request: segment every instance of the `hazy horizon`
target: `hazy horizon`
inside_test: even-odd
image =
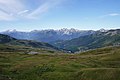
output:
[[[107,30],[111,30],[120,29],[120,28],[116,28],[106,29],[103,28],[99,29],[82,29],[70,28],[66,28],[54,29],[51,28],[47,29],[38,29],[28,30],[24,30],[12,29],[1,30],[0,32],[9,31],[16,31],[25,32],[29,32],[37,30],[39,31],[44,30],[57,30],[66,29],[71,30],[69,29],[74,29],[82,31],[93,30],[93,31],[97,31],[102,29]]]

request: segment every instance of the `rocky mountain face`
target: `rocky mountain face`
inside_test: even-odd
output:
[[[116,46],[120,45],[120,29],[116,29],[116,30],[101,31],[97,31],[93,34],[79,37],[80,38],[75,38],[70,40],[64,41],[59,41],[52,43],[54,46],[65,49],[69,50],[73,52],[79,51],[83,51],[93,49],[99,48],[107,46]]]
[[[75,38],[77,38],[81,36],[89,35],[95,33],[95,31],[89,30],[85,31],[74,29],[73,28],[69,29],[63,28],[64,29],[56,30],[51,29],[49,30],[35,30],[28,32],[22,32],[14,30],[12,31],[8,31],[10,30],[6,31],[0,33],[5,34],[13,37],[18,39],[22,39],[33,40],[45,42],[52,42],[60,40],[69,40]]]

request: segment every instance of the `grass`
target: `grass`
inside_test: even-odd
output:
[[[41,49],[38,49],[30,48],[15,46],[17,47],[12,46],[12,47],[10,46],[0,45],[0,80],[120,80],[120,47],[111,47],[94,50],[78,54],[66,54],[59,52]],[[30,51],[36,51],[40,53],[41,54],[25,54]]]

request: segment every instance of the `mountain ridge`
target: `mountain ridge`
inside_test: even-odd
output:
[[[88,35],[91,34],[92,34],[96,31],[90,30],[80,30],[72,28],[71,29],[63,28],[64,29],[56,30],[52,29],[42,30],[34,30],[29,32],[25,32],[13,30],[11,31],[12,30],[8,30],[0,33],[4,34],[14,37],[18,39],[22,39],[33,40],[44,42],[49,42],[47,43],[59,40],[68,40],[82,36]]]
[[[0,44],[8,45],[19,46],[23,46],[36,48],[40,48],[51,49],[57,50],[59,49],[47,43],[43,42],[39,42],[31,40],[20,40],[7,35],[1,34],[0,35]]]
[[[120,44],[120,29],[115,29],[117,30],[109,30],[104,32],[98,31],[97,30],[95,34],[93,34],[84,36],[78,37],[80,38],[75,38],[70,40],[64,41],[60,41],[52,43],[53,45],[59,48],[68,49],[66,50],[71,50],[73,52],[79,51],[83,51],[93,49],[99,48],[107,46],[116,46]]]

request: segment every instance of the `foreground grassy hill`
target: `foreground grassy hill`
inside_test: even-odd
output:
[[[0,80],[120,80],[120,47],[110,47],[94,50],[86,52],[79,54],[64,54],[59,52],[55,52],[47,50],[24,47],[8,46],[7,47],[4,45],[0,45]],[[30,51],[36,51],[41,54],[26,54]]]

